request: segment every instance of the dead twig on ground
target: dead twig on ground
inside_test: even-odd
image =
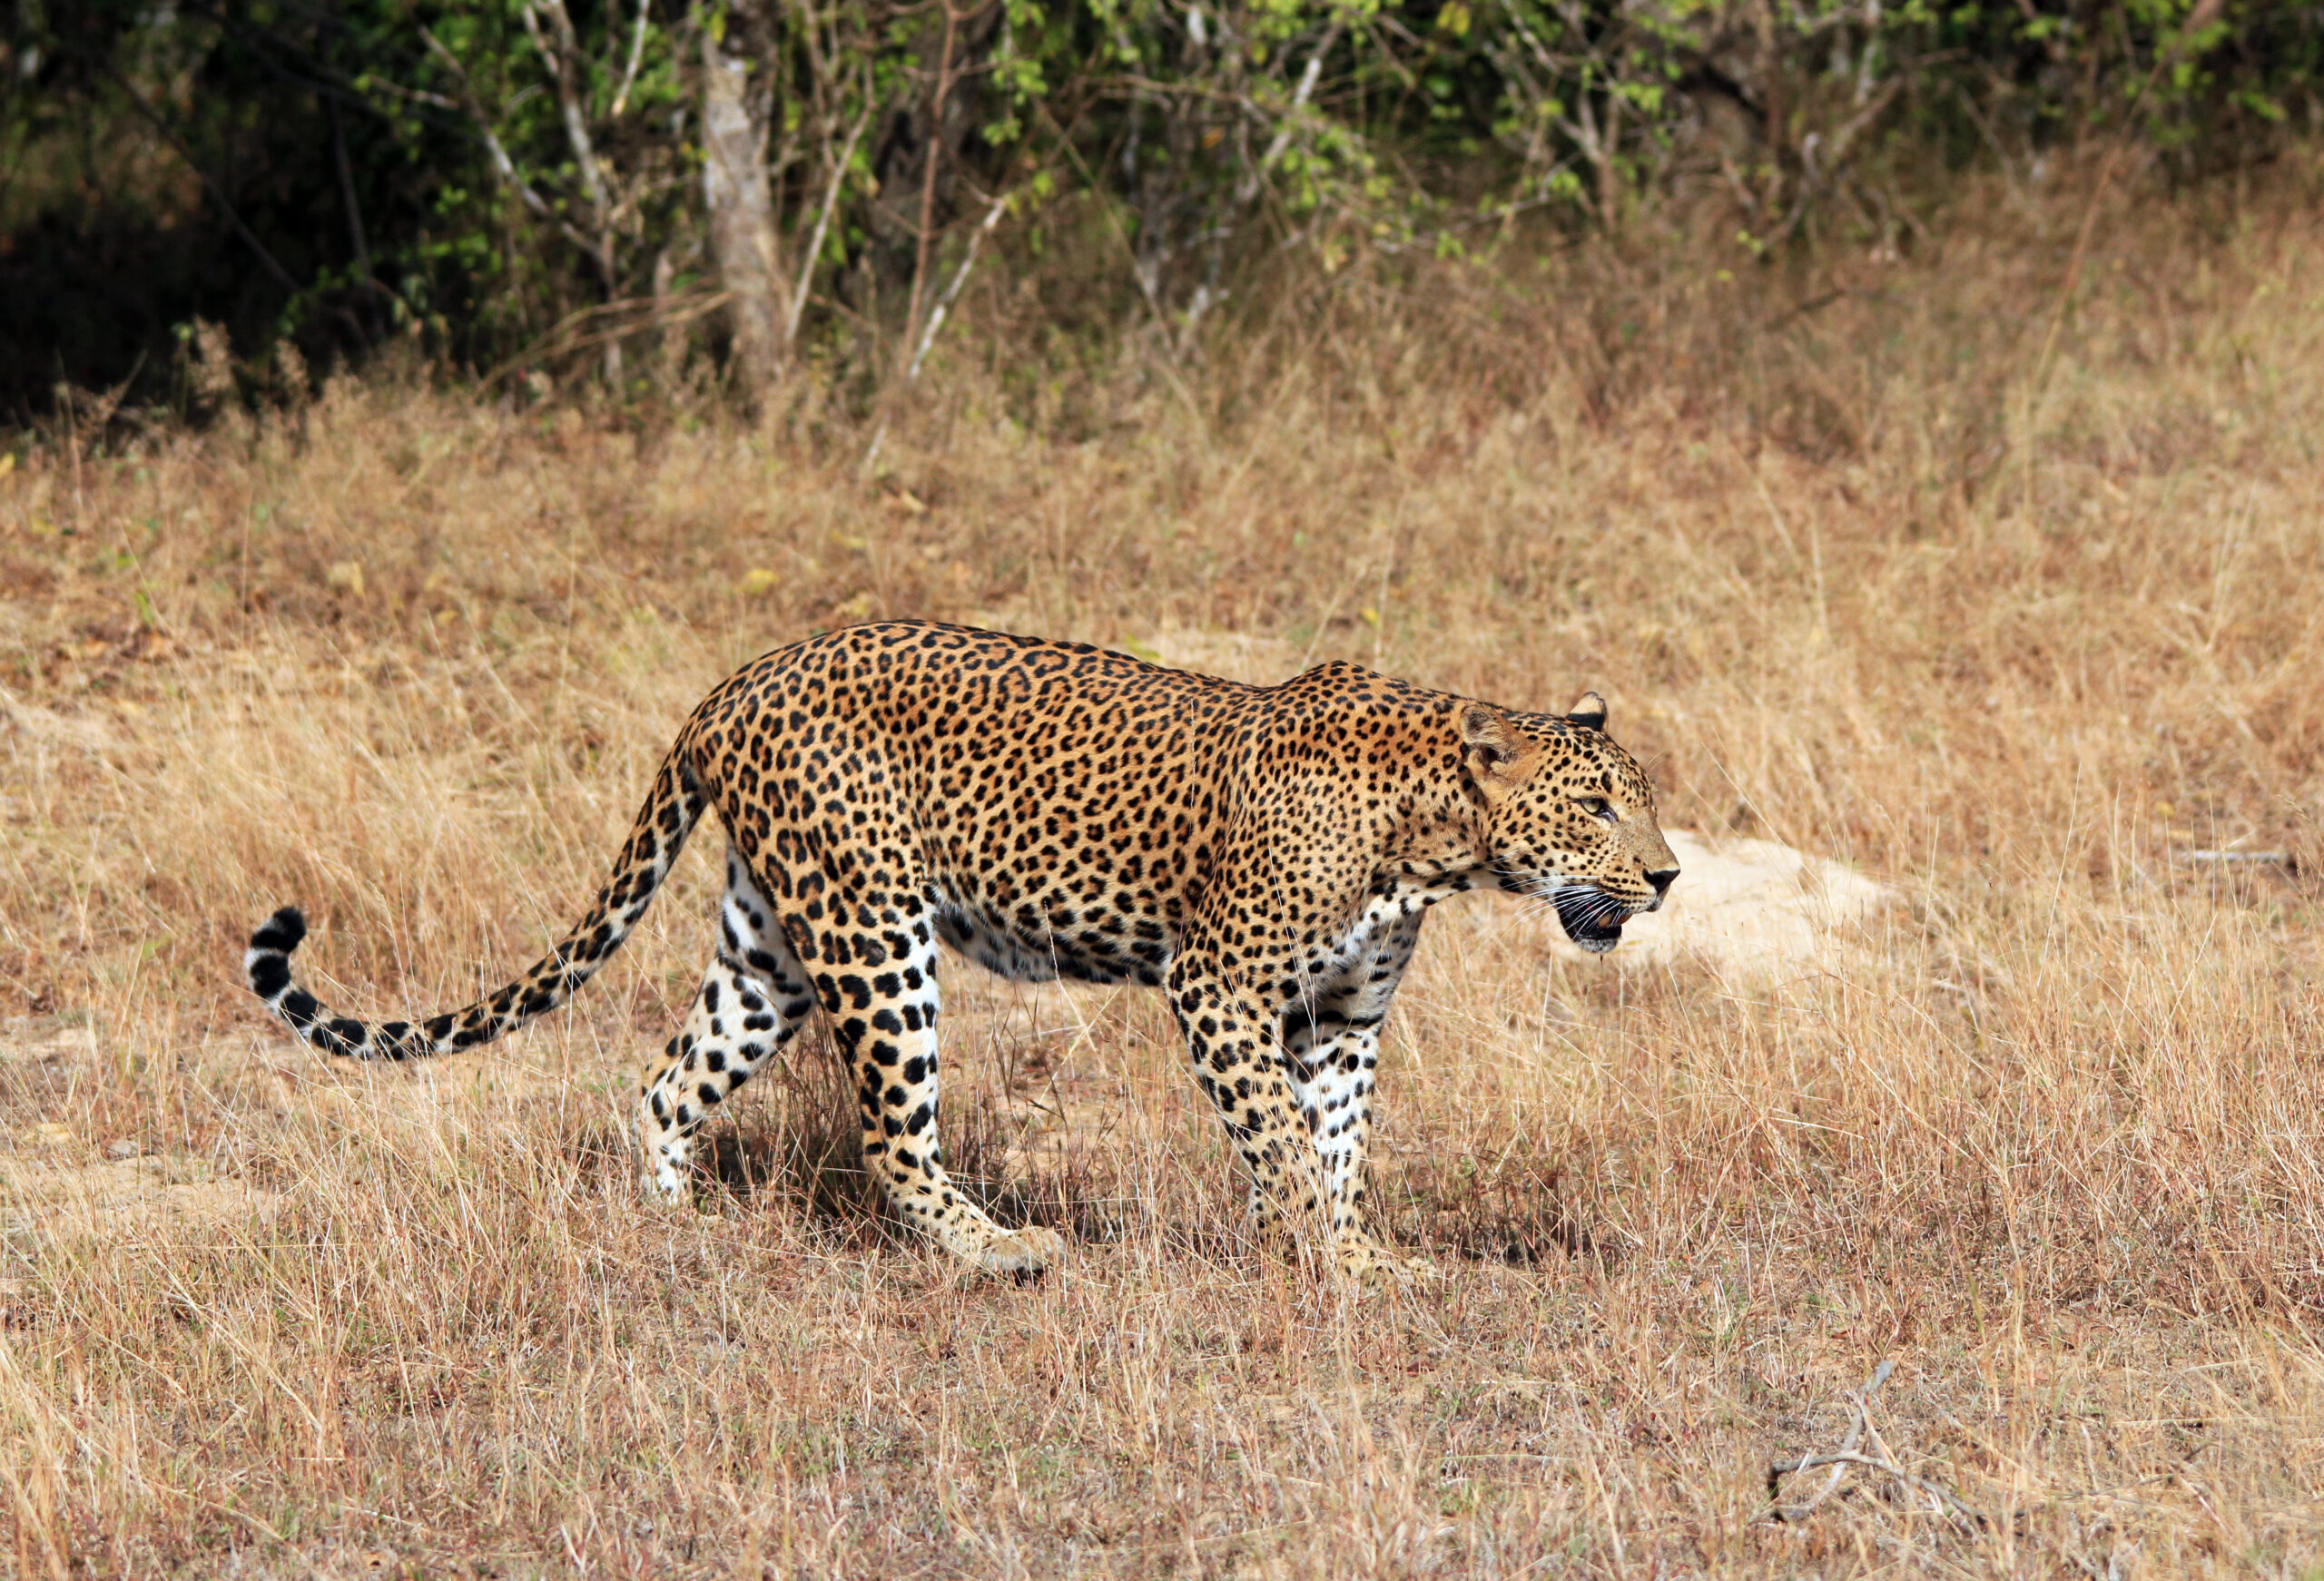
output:
[[[1849,1429],[1838,1450],[1773,1463],[1768,1470],[1768,1488],[1771,1500],[1779,1502],[1782,1478],[1812,1469],[1831,1467],[1833,1475],[1804,1504],[1787,1507],[1774,1501],[1768,1514],[1783,1524],[1799,1524],[1835,1491],[1851,1467],[1879,1470],[1895,1479],[1909,1494],[1918,1493],[1930,1498],[1935,1513],[1945,1516],[1964,1531],[1972,1532],[1984,1528],[1986,1519],[1938,1483],[1902,1468],[1869,1418],[1870,1399],[1894,1372],[1894,1360],[1884,1360],[1855,1397],[1856,1410]],[[1865,1453],[1858,1446],[1868,1442],[1873,1453]]]

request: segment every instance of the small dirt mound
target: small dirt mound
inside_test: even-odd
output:
[[[1869,918],[1897,899],[1895,889],[1830,860],[1769,840],[1737,838],[1714,841],[1689,830],[1667,830],[1667,837],[1682,870],[1662,911],[1632,918],[1611,958],[1630,965],[1659,964],[1687,954],[1706,960],[1725,974],[1763,973],[1810,964],[1843,947],[1853,925]]]
[[[52,1241],[85,1238],[110,1238],[209,1228],[268,1217],[279,1204],[279,1197],[240,1180],[215,1178],[206,1164],[188,1156],[141,1156],[77,1164],[20,1157],[0,1158],[0,1231]]]

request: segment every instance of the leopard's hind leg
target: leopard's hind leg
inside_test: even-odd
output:
[[[687,1019],[655,1064],[640,1091],[640,1133],[650,1162],[648,1189],[674,1202],[685,1199],[693,1134],[712,1111],[786,1045],[814,1009],[812,987],[744,863],[731,849],[727,859],[727,888],[720,908],[721,940]]]

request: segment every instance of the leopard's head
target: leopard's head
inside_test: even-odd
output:
[[[1483,811],[1489,868],[1501,889],[1551,905],[1572,942],[1595,954],[1613,949],[1629,918],[1659,908],[1679,868],[1659,827],[1652,785],[1631,755],[1605,734],[1606,704],[1590,692],[1563,716],[1505,712],[1488,703],[1470,702],[1460,718],[1463,771]]]

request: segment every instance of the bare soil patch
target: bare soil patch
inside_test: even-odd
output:
[[[1629,924],[1613,958],[1625,964],[1667,964],[1685,956],[1699,958],[1722,976],[1771,974],[1823,964],[1840,967],[1851,953],[1862,957],[1864,922],[1900,899],[1896,890],[1835,861],[1816,857],[1772,840],[1732,838],[1713,841],[1691,830],[1665,831],[1682,871],[1661,912],[1646,914]]]

